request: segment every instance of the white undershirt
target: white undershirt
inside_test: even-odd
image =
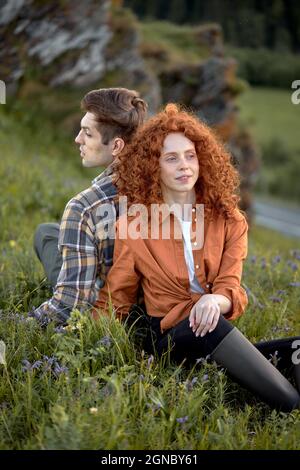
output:
[[[184,254],[188,272],[191,290],[192,292],[199,293],[204,293],[205,291],[201,286],[195,274],[194,263],[192,248],[190,230],[191,232],[191,221],[185,221],[178,218],[181,226],[183,236],[184,248]]]

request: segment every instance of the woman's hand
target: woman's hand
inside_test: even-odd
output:
[[[219,304],[216,297],[212,294],[204,294],[192,308],[189,316],[190,326],[197,337],[200,335],[202,337],[208,332],[213,331],[216,327],[221,313]]]

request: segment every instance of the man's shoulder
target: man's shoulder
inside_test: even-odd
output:
[[[110,176],[105,176],[105,177],[94,180],[90,187],[80,192],[69,200],[69,202],[67,203],[65,211],[73,210],[82,213],[87,213],[91,212],[96,211],[99,206],[106,204],[115,205],[117,200],[116,198],[117,194],[117,190]]]

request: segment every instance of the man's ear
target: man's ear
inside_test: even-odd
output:
[[[115,138],[113,143],[112,154],[113,156],[117,156],[124,148],[125,147],[125,143],[123,139],[119,137],[118,137],[116,138]]]

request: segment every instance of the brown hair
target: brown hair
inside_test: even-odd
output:
[[[168,104],[163,111],[153,117],[138,129],[131,142],[121,153],[118,158],[118,163],[116,168],[117,178],[116,184],[120,195],[127,195],[129,205],[139,203],[148,206],[152,203],[163,203],[160,182],[160,169],[159,160],[165,137],[172,132],[181,132],[194,143],[199,163],[199,177],[195,186],[197,202],[205,204],[205,214],[210,215],[213,209],[219,214],[227,218],[234,215],[239,199],[239,174],[232,164],[230,155],[209,127],[192,114],[180,109],[176,104]]]
[[[81,101],[81,107],[83,111],[93,113],[98,123],[98,127],[102,137],[102,143],[106,145],[115,137],[121,137],[126,143],[130,141],[132,134],[136,131],[137,127],[143,123],[147,109],[147,105],[145,101],[140,98],[138,92],[134,90],[130,90],[123,88],[102,88],[104,89],[93,90],[87,93]]]

